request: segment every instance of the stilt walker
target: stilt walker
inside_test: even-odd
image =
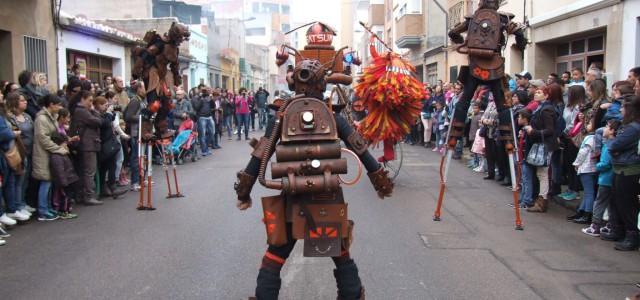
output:
[[[462,67],[458,80],[464,84],[464,92],[456,105],[447,140],[447,152],[453,150],[458,139],[463,136],[466,118],[471,99],[478,85],[487,85],[493,94],[498,112],[499,126],[499,135],[498,139],[504,141],[508,151],[513,152],[513,138],[512,117],[509,110],[505,107],[504,90],[504,58],[501,53],[506,44],[506,35],[514,34],[517,48],[523,51],[527,43],[524,33],[525,27],[518,23],[512,21],[514,14],[498,12],[500,0],[481,0],[474,14],[466,17],[464,21],[456,25],[448,34],[452,41],[461,45],[457,47],[457,51],[462,54],[468,55],[469,61],[469,66]],[[441,174],[441,183],[437,206],[434,215],[434,220],[438,222],[441,218],[441,210],[443,202],[446,183],[446,174],[450,160],[444,157],[440,165],[444,165],[445,174]],[[466,40],[461,36],[463,32],[467,32]],[[517,186],[516,180],[512,180],[515,190]],[[510,164],[514,164],[513,155],[510,155],[511,159]],[[513,177],[515,172],[511,171]]]
[[[181,78],[178,59],[179,55],[179,47],[182,42],[189,39],[190,35],[188,27],[175,21],[165,34],[158,34],[155,30],[151,30],[146,33],[143,40],[147,45],[143,47],[135,47],[132,51],[134,62],[132,69],[132,78],[143,80],[147,89],[146,94],[147,107],[142,110],[139,122],[139,145],[138,149],[141,187],[140,192],[140,199],[138,205],[138,210],[155,210],[151,204],[153,146],[156,144],[160,145],[173,137],[173,132],[169,130],[167,118],[168,114],[173,107],[172,96],[176,87],[181,86]],[[171,190],[166,163],[163,158],[163,164],[167,177],[168,190]],[[177,187],[177,174],[174,167],[174,179]],[[145,187],[147,195],[146,206],[144,202]],[[176,195],[169,192],[169,196],[179,196],[179,190]],[[144,177],[146,172],[146,182]]]

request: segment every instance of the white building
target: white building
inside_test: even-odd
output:
[[[67,75],[74,64],[79,64],[81,76],[101,84],[104,76],[119,76],[127,80],[130,74],[131,58],[130,50],[138,38],[131,34],[112,27],[79,17],[74,17],[61,11],[60,22],[61,30],[58,31],[58,54],[57,61],[59,73],[58,83],[60,87],[67,83]]]

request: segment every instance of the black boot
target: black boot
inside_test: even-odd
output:
[[[109,188],[111,196],[115,199],[124,194],[128,191],[128,189],[124,187],[121,188],[116,186],[115,184],[111,184],[108,188]]]
[[[624,231],[623,231],[618,227],[613,227],[609,233],[601,233],[600,237],[602,240],[609,241],[618,241],[622,240],[625,236],[624,235]]]
[[[574,223],[581,224],[591,224],[592,218],[592,213],[586,212],[581,217],[573,220]]]
[[[279,274],[261,267],[257,279],[257,286],[255,291],[255,295],[257,299],[262,300],[278,300],[279,292],[281,284],[281,279]]]
[[[352,261],[343,265],[338,266],[334,271],[334,276],[336,280],[338,291],[338,300],[354,300],[361,299],[362,284],[360,279],[358,275],[358,270],[356,264]]]
[[[638,231],[626,231],[625,238],[620,242],[615,244],[615,249],[621,251],[635,251],[639,249],[640,244],[639,235]]]
[[[585,212],[582,210],[578,210],[575,214],[568,216],[567,217],[567,221],[571,222],[582,217],[584,217],[583,216]]]

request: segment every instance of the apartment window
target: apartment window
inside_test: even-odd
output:
[[[428,83],[432,85],[436,85],[438,80],[438,76],[437,63],[433,63],[426,66],[426,79]]]
[[[589,37],[572,40],[563,42],[556,45],[556,72],[559,73],[569,71],[574,68],[579,68],[586,72],[586,71],[593,63],[600,68],[604,68],[604,60],[605,52],[604,35],[598,35]]]
[[[283,24],[281,25],[282,27],[282,31],[284,32],[288,32],[290,29],[290,24]]]
[[[220,76],[219,74],[215,74],[214,77],[215,87],[220,87]]]
[[[252,4],[252,12],[255,13],[259,13],[260,11],[260,9],[259,4],[261,4],[256,2]]]
[[[246,31],[246,36],[264,36],[266,33],[266,29],[263,27],[259,28],[247,28]]]
[[[289,5],[283,5],[281,6],[282,12],[282,14],[290,14],[290,9]]]
[[[26,69],[31,71],[38,72],[47,73],[47,57],[46,40],[27,36],[24,36],[25,66]]]
[[[399,9],[397,9],[395,17],[396,20],[400,19],[403,16],[407,14],[421,14],[422,12],[422,1],[420,0],[408,0],[403,3],[401,2],[399,5]]]

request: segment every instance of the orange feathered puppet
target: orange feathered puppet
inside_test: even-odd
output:
[[[422,100],[428,96],[423,84],[415,76],[415,68],[403,59],[399,54],[389,51],[379,55],[375,47],[375,37],[372,36],[369,48],[372,58],[371,65],[365,68],[355,88],[356,97],[363,101],[368,113],[359,126],[359,132],[372,144],[377,144],[382,141],[384,146],[384,155],[377,160],[383,162],[395,159],[393,146],[410,132],[410,128],[416,121],[422,109]]]

